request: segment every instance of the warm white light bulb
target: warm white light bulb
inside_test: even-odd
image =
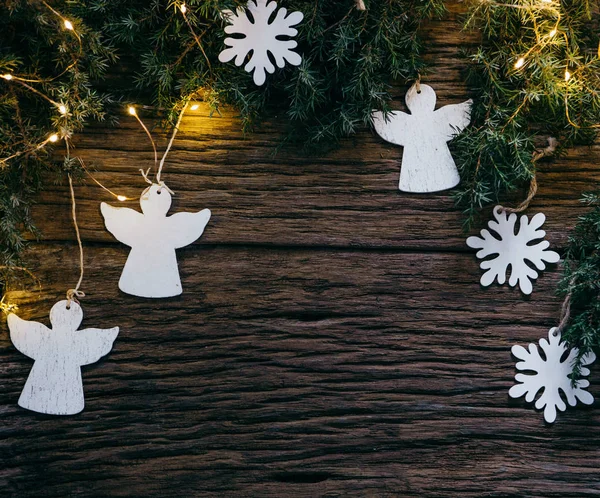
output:
[[[556,35],[557,34],[557,30],[555,29],[553,29],[553,30],[549,32],[549,37],[552,37]]]
[[[133,116],[136,115],[136,111],[134,107],[133,106],[129,106],[128,109],[129,114]]]
[[[122,195],[117,195],[117,199],[122,202],[127,200],[127,197]]]
[[[7,74],[2,75],[1,77],[5,79],[6,80],[12,80],[13,78],[13,76],[12,75],[7,73]]]
[[[197,110],[199,107],[199,105],[197,104],[195,104],[191,106],[190,109],[193,110]]]
[[[517,69],[522,68],[525,63],[525,58],[522,57],[518,59],[514,66],[516,70]]]
[[[48,137],[48,141],[53,143],[58,141],[59,138],[57,134],[52,134],[52,135]]]
[[[182,14],[185,14],[187,12],[187,8],[184,2],[182,5],[181,3],[180,10]]]
[[[59,109],[60,114],[65,115],[67,114],[67,110],[66,106],[65,106],[61,104],[61,105],[58,106],[58,111]]]
[[[569,81],[571,77],[571,73],[567,70],[565,70],[565,74],[564,77],[566,82],[568,82]]]
[[[69,30],[73,30],[74,29],[73,25],[69,20],[65,19],[64,21],[64,25],[65,29]]]

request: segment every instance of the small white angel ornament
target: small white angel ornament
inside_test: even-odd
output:
[[[106,203],[100,205],[107,229],[121,242],[132,247],[119,281],[119,287],[124,293],[147,298],[165,298],[180,295],[182,290],[175,250],[191,244],[201,236],[211,216],[211,212],[208,208],[196,213],[184,212],[167,216],[171,203],[171,191],[162,183],[154,183],[143,192],[140,199],[141,213],[129,208],[114,207]]]
[[[103,329],[90,328],[82,330],[77,330],[83,318],[82,307],[75,301],[62,300],[54,305],[49,314],[51,329],[40,323],[33,321],[26,321],[11,313],[7,319],[11,339],[15,347],[22,353],[35,361],[18,401],[19,406],[36,412],[54,415],[74,415],[84,410],[84,396],[81,372],[81,366],[88,365],[96,362],[109,353],[119,332],[119,328]]]
[[[446,143],[470,124],[471,99],[460,104],[447,105],[435,111],[436,99],[435,91],[429,86],[424,84],[415,84],[408,91],[405,97],[406,105],[411,113],[409,114],[399,111],[389,112],[386,117],[382,111],[373,112],[373,123],[376,131],[384,140],[404,147],[399,184],[399,189],[405,192],[420,193],[435,192],[453,188],[460,182],[460,175]]]

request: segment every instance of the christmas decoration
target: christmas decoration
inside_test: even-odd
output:
[[[59,170],[72,170],[73,163],[60,163],[52,158],[51,152],[55,144],[61,144],[90,121],[105,119],[105,106],[111,103],[111,99],[95,90],[90,83],[91,80],[101,80],[109,64],[117,59],[115,50],[100,32],[80,17],[87,11],[66,0],[56,0],[51,5],[43,1],[30,2],[20,1],[3,2],[0,29],[2,33],[2,50],[0,54],[0,216],[0,226],[0,287],[9,281],[16,289],[22,273],[19,268],[27,265],[19,259],[27,238],[34,238],[36,233],[31,213],[31,206],[42,187],[53,184]]]
[[[37,412],[55,415],[71,415],[81,412],[84,407],[84,397],[81,373],[81,366],[94,363],[109,353],[119,332],[119,328],[103,329],[90,328],[82,330],[77,330],[83,318],[83,311],[76,301],[61,300],[53,306],[49,314],[52,330],[37,322],[24,320],[11,313],[8,317],[11,341],[19,351],[35,361],[18,402],[19,406]]]
[[[472,2],[465,27],[483,38],[481,45],[465,53],[467,82],[473,93],[472,124],[453,143],[453,152],[462,180],[455,194],[455,202],[465,213],[465,228],[470,228],[484,206],[498,202],[499,196],[528,185],[535,176],[535,171],[541,157],[536,150],[549,137],[554,137],[559,145],[552,153],[559,152],[575,144],[591,144],[600,124],[600,67],[598,28],[600,16],[598,1],[576,0],[572,2],[507,2],[489,0]]]
[[[173,4],[168,8],[140,1],[111,0],[91,0],[90,10],[106,24],[104,30],[125,54],[134,48],[136,59],[140,61],[136,83],[155,97],[157,106],[175,110],[170,114],[173,122],[182,103],[195,93],[215,110],[224,105],[230,105],[238,109],[245,130],[250,132],[269,108],[276,108],[284,123],[285,138],[313,148],[318,144],[330,148],[340,139],[370,124],[373,109],[388,110],[391,80],[413,81],[426,70],[421,54],[424,44],[418,29],[426,19],[444,14],[443,2],[439,0],[406,0],[401,3],[384,0],[369,0],[366,11],[357,9],[354,0],[302,0],[278,3],[290,12],[304,12],[305,16],[293,40],[299,45],[286,55],[302,57],[300,65],[292,70],[277,71],[259,88],[249,79],[249,74],[230,63],[220,63],[219,56],[225,48],[223,30],[229,21],[223,10],[233,11],[248,29],[255,30],[244,17],[255,16],[247,10],[244,14],[237,8],[246,6],[247,2],[227,0]],[[230,36],[238,46],[250,47],[247,34],[237,33]],[[283,49],[291,40],[287,34],[276,44]]]
[[[575,380],[579,379],[582,365],[581,361],[583,357],[600,347],[600,192],[585,194],[583,201],[590,211],[580,217],[568,241],[564,256],[564,274],[559,286],[560,293],[565,299],[563,306],[563,316],[561,329],[563,338],[571,347],[576,347],[579,353],[573,364],[573,376]]]
[[[171,194],[162,181],[161,184],[153,184],[141,194],[140,203],[142,214],[130,208],[117,208],[105,203],[100,204],[107,229],[121,242],[129,246],[131,250],[119,281],[119,287],[123,292],[141,297],[152,298],[163,298],[175,296],[182,293],[175,249],[189,245],[201,236],[211,216],[210,209],[205,209],[196,213],[178,213],[166,216],[171,204]]]
[[[259,86],[265,82],[267,73],[271,74],[276,70],[270,60],[270,55],[274,60],[279,68],[283,68],[286,62],[297,67],[301,62],[301,56],[292,50],[297,46],[297,42],[293,40],[283,40],[279,37],[293,37],[297,35],[297,30],[291,27],[300,23],[304,17],[301,12],[294,12],[286,16],[287,12],[285,8],[277,9],[276,1],[260,0],[249,0],[246,9],[239,7],[235,13],[229,10],[224,11],[224,16],[230,24],[224,29],[227,34],[245,35],[243,38],[226,38],[224,42],[228,47],[219,54],[219,61],[228,62],[235,58],[236,67],[242,65],[250,53],[252,54],[244,68],[248,72],[253,73],[254,83]],[[272,15],[277,10],[276,15],[272,22],[269,22]]]
[[[500,284],[504,284],[506,280],[506,275],[509,265],[511,269],[509,285],[514,286],[518,283],[521,290],[524,294],[530,294],[532,290],[532,281],[538,277],[538,273],[526,263],[529,262],[539,270],[545,270],[545,262],[552,263],[558,262],[560,258],[556,252],[548,250],[549,242],[544,240],[535,244],[531,243],[545,237],[545,231],[539,229],[545,221],[545,216],[541,213],[536,214],[529,223],[526,215],[521,217],[518,230],[515,234],[515,225],[518,217],[515,213],[509,214],[503,210],[501,206],[496,206],[492,212],[496,221],[489,221],[488,226],[499,238],[486,229],[481,230],[481,237],[472,236],[467,239],[466,243],[470,248],[481,249],[476,253],[477,258],[482,259],[492,255],[497,257],[482,261],[480,265],[481,269],[486,270],[481,279],[481,285],[488,286],[496,280]]]
[[[556,327],[549,330],[548,339],[543,338],[538,342],[545,356],[542,356],[536,345],[531,343],[528,350],[519,345],[513,346],[511,350],[513,355],[521,361],[516,363],[517,370],[535,372],[530,375],[520,373],[515,375],[515,379],[518,383],[509,389],[509,395],[515,399],[525,395],[526,402],[532,403],[539,391],[544,390],[535,403],[537,409],[544,409],[544,417],[547,423],[552,423],[556,420],[557,410],[564,411],[566,406],[561,396],[561,391],[565,395],[569,405],[573,407],[577,404],[577,400],[586,405],[592,404],[594,400],[593,396],[585,390],[589,385],[589,381],[585,379],[579,380],[575,387],[572,382],[571,376],[573,360],[579,355],[577,349],[571,349],[566,358],[562,359],[569,348],[561,339],[561,335]],[[583,366],[580,372],[581,376],[587,376],[591,372],[585,366],[589,365],[596,360],[594,353],[589,353],[580,360]]]
[[[461,180],[447,143],[469,124],[471,100],[461,104],[447,105],[435,111],[436,95],[434,90],[428,85],[417,83],[410,88],[405,97],[406,105],[412,114],[396,111],[385,114],[378,111],[373,114],[373,123],[376,131],[384,140],[404,147],[402,159],[399,187],[400,191],[420,193],[441,191],[455,187]]]

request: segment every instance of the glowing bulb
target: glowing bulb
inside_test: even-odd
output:
[[[199,107],[199,105],[197,104],[195,104],[191,106],[190,109],[193,110],[197,110]]]
[[[59,109],[60,114],[65,115],[67,114],[67,110],[66,106],[65,106],[61,104],[61,105],[58,106],[58,111]]]
[[[133,106],[129,106],[128,109],[129,114],[133,116],[137,115],[136,114],[136,111],[134,107]]]
[[[69,20],[65,19],[64,21],[64,25],[65,29],[69,30],[73,30],[74,29],[73,25]]]
[[[52,135],[48,137],[48,141],[53,142],[53,143],[58,141],[59,138],[57,134],[52,134]]]
[[[18,310],[18,306],[16,304],[10,303],[5,303],[4,300],[4,296],[0,302],[0,311],[4,312],[4,313],[8,314],[17,310]]]
[[[571,77],[571,73],[567,70],[565,70],[565,74],[564,77],[566,82],[568,82],[569,81]]]
[[[557,33],[557,31],[558,30],[554,29],[553,30],[549,32],[548,36],[550,37],[554,37]]]
[[[180,10],[182,14],[185,14],[187,12],[187,8],[184,2],[182,5],[181,3]]]
[[[5,74],[1,76],[3,78],[8,81],[13,79],[13,76],[10,74]]]
[[[522,57],[518,59],[514,66],[516,70],[520,68],[523,67],[523,66],[525,62],[525,58]]]
[[[127,197],[122,195],[117,195],[117,199],[122,202],[127,200]]]

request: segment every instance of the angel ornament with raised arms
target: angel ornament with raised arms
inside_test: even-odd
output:
[[[392,111],[386,115],[380,111],[373,112],[373,123],[376,131],[384,140],[404,147],[399,184],[399,189],[404,192],[423,193],[441,191],[455,187],[460,181],[460,176],[447,144],[451,140],[470,123],[471,100],[458,104],[447,105],[436,110],[436,93],[430,86],[423,84],[415,84],[408,91],[405,97],[405,103],[411,114],[400,111]]]
[[[81,367],[96,362],[109,353],[119,332],[119,328],[103,329],[89,328],[82,330],[77,330],[83,319],[82,307],[75,301],[62,300],[54,305],[49,314],[51,329],[38,322],[23,320],[15,314],[10,314],[7,319],[12,343],[22,353],[35,361],[18,401],[19,406],[37,412],[55,415],[72,415],[81,412],[84,407],[84,397]]]
[[[129,208],[114,207],[106,203],[100,205],[107,229],[120,241],[131,248],[119,282],[119,287],[123,292],[140,297],[153,298],[163,298],[181,295],[182,289],[175,250],[191,244],[202,235],[211,215],[209,208],[196,213],[184,212],[167,216],[172,198],[169,189],[163,184],[154,183],[145,190],[140,199],[141,213]]]

